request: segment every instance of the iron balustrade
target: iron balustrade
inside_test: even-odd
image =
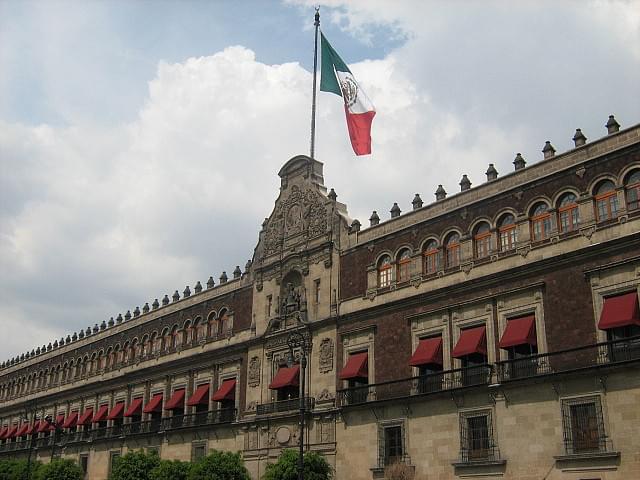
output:
[[[137,422],[133,422],[122,425],[122,434],[125,436],[141,434],[153,433],[157,433],[160,429],[161,425],[161,420],[150,420]]]
[[[490,444],[486,446],[470,447],[462,447],[460,450],[460,456],[459,463],[465,463],[467,464],[475,462],[483,463],[486,462],[496,462],[501,461],[499,448],[496,445]]]
[[[162,419],[161,430],[170,430],[174,429],[195,427],[205,425],[213,425],[226,423],[230,423],[236,420],[237,413],[237,409],[233,408],[234,409],[223,409],[200,412],[184,415],[177,415]]]
[[[529,356],[505,361],[497,362],[497,374],[500,382],[573,371],[640,360],[640,336],[622,339],[554,352]]]
[[[292,398],[285,400],[262,404],[257,405],[256,410],[257,415],[267,415],[269,414],[296,411],[300,409],[300,398]],[[311,397],[305,397],[305,410],[309,411],[313,409],[315,405],[315,398]]]
[[[492,365],[479,365],[476,366],[433,373],[420,376],[344,389],[337,391],[337,400],[339,406],[355,405],[375,401],[398,399],[416,395],[429,394],[478,385],[488,385],[491,379]]]

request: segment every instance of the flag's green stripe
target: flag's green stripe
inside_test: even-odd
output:
[[[334,93],[341,96],[343,95],[336,77],[334,69],[339,71],[351,73],[347,66],[331,46],[322,32],[321,35],[321,75],[320,90]]]

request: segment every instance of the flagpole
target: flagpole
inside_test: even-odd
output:
[[[310,156],[313,160],[315,153],[315,131],[316,109],[316,84],[317,68],[318,46],[318,34],[320,23],[319,7],[315,7],[315,19],[314,23],[315,29],[314,57],[313,72],[313,85],[312,104],[311,127]]]

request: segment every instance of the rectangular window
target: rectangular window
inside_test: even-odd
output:
[[[427,275],[434,274],[438,271],[438,250],[431,250],[424,253],[424,270]]]
[[[551,229],[551,215],[547,213],[537,217],[532,218],[532,226],[533,240],[538,241],[546,239],[550,235]]]
[[[627,210],[635,210],[640,208],[640,183],[627,187]]]
[[[606,439],[600,397],[594,396],[583,398],[564,400],[562,405],[563,411],[563,422],[565,449],[567,454],[570,455],[594,452],[602,452],[607,450]]]
[[[82,471],[83,477],[83,478],[87,478],[88,466],[88,462],[89,456],[85,454],[86,455],[80,455],[79,460],[79,465]]]
[[[119,452],[110,452],[109,471],[109,473],[111,473],[118,459],[121,455],[121,453]]]
[[[400,462],[402,459],[404,454],[403,449],[402,432],[402,428],[399,424],[398,426],[392,426],[384,427],[384,465]]]
[[[475,239],[475,243],[476,249],[475,253],[477,258],[483,258],[488,256],[490,252],[491,236],[490,231],[481,235],[477,235]]]
[[[578,211],[577,205],[572,205],[560,209],[559,213],[560,227],[561,232],[566,232],[573,231],[577,230],[579,222]]]
[[[201,443],[195,443],[193,444],[192,445],[192,462],[196,462],[206,456],[206,445]]]
[[[446,267],[449,268],[458,267],[460,260],[460,246],[461,245],[457,244],[447,246],[446,251]]]
[[[460,419],[460,456],[462,462],[470,462],[484,460],[497,460],[499,457],[499,452],[495,444],[493,436],[493,427],[490,411],[480,411],[461,414]]]
[[[320,303],[320,279],[316,279],[314,282],[314,302],[316,305]]]

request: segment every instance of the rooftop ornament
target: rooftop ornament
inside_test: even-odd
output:
[[[147,313],[150,311],[150,307],[148,302],[145,302],[145,303],[142,309],[142,312],[146,314]]]
[[[436,199],[436,201],[439,201],[445,199],[447,194],[442,184],[439,184],[437,189],[435,193]]]
[[[221,284],[223,284],[227,282],[228,281],[228,277],[225,270],[224,270],[219,278]]]
[[[121,313],[119,313],[116,319],[116,322],[119,324],[123,322],[123,318]]]
[[[379,224],[380,219],[376,211],[374,210],[372,213],[371,217],[369,218],[370,222],[370,226],[375,226]]]
[[[203,289],[203,288],[200,281],[197,281],[196,285],[194,287],[194,291],[196,294],[200,293]]]
[[[233,275],[234,279],[237,279],[241,277],[242,272],[239,266],[236,266],[233,272]]]
[[[335,202],[337,198],[337,195],[334,189],[335,188],[331,188],[329,194],[328,193],[328,198]]]
[[[170,302],[169,298],[167,294],[165,294],[164,298],[163,296],[162,305],[164,306],[168,305]]]
[[[183,298],[186,298],[191,296],[191,291],[189,287],[190,286],[186,286],[183,292]]]
[[[351,231],[354,232],[359,232],[361,228],[361,224],[358,219],[354,219],[352,222],[351,227]]]
[[[575,147],[579,147],[585,145],[587,140],[586,136],[583,134],[580,128],[577,128],[575,133],[572,139],[574,142]]]
[[[471,187],[471,182],[466,174],[462,174],[464,175],[459,183],[461,192],[469,190]]]
[[[132,317],[132,315],[130,311],[131,310],[127,310],[127,311],[124,317],[125,321],[129,321]]]
[[[609,115],[608,121],[607,122],[605,126],[606,126],[608,133],[609,134],[617,133],[620,129],[620,125],[616,120],[613,115]]]
[[[215,286],[215,282],[212,277],[213,276],[210,276],[207,282],[207,289],[213,288]]]
[[[180,300],[180,295],[178,291],[179,290],[175,290],[175,291],[172,297],[173,302],[176,302]]]
[[[495,168],[494,164],[490,163],[488,168],[486,172],[487,181],[491,181],[497,179],[498,175],[498,171]]]
[[[526,165],[526,160],[522,157],[521,153],[517,153],[513,163],[516,171],[522,169],[524,169]]]
[[[423,206],[423,202],[421,199],[420,195],[417,193],[416,193],[413,200],[412,201],[413,210],[416,210],[422,207]]]
[[[546,141],[544,146],[542,150],[544,160],[554,157],[556,152],[555,148],[551,145],[550,141]]]

